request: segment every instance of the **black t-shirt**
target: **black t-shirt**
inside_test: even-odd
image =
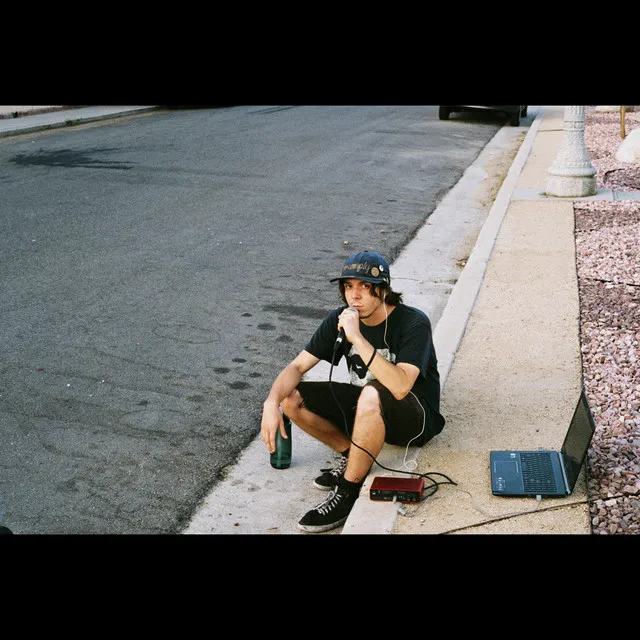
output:
[[[377,351],[378,355],[395,364],[403,362],[415,365],[420,371],[412,390],[422,404],[439,413],[440,402],[440,382],[430,320],[422,310],[399,303],[386,320],[375,326],[368,326],[360,321],[360,330],[363,336]],[[337,327],[339,314],[347,307],[343,306],[334,310],[327,315],[304,349],[316,357],[331,363],[338,331]],[[340,363],[342,356],[346,358],[350,383],[359,386],[363,386],[374,378],[352,344],[345,339],[337,350],[333,365]]]

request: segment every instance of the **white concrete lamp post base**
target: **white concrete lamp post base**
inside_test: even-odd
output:
[[[585,106],[566,106],[564,117],[564,139],[553,164],[548,171],[549,176],[547,180],[546,195],[557,197],[585,197],[595,195],[597,190],[595,177],[596,169],[592,166],[587,151],[584,139],[585,120],[584,115]]]

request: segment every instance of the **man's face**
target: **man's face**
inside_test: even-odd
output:
[[[372,294],[373,284],[368,282],[355,279],[346,279],[344,282],[344,292],[347,305],[358,309],[361,320],[370,317],[382,308],[382,300]]]

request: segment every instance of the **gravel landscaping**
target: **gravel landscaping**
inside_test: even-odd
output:
[[[640,334],[640,200],[618,200],[609,201],[581,201],[574,204],[577,272],[580,300],[580,338],[585,389],[596,424],[596,431],[588,453],[587,466],[592,533],[599,535],[640,534],[640,368],[638,363]],[[618,196],[626,192],[640,192],[640,164],[621,163],[614,157],[622,141],[619,112],[598,112],[592,105],[585,108],[585,141],[591,162],[596,170],[597,189],[612,189]],[[625,134],[640,126],[640,111],[627,111],[625,117]]]

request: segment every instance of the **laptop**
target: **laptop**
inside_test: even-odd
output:
[[[595,423],[583,388],[581,393],[560,452],[542,449],[535,451],[490,451],[491,486],[493,495],[508,496],[565,496],[572,493],[595,430]]]

